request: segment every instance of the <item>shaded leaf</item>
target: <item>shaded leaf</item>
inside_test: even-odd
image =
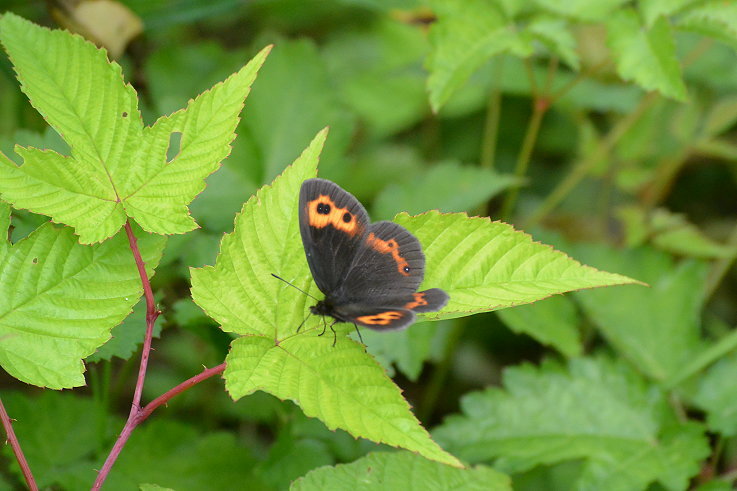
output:
[[[495,491],[512,490],[508,476],[487,467],[479,466],[469,469],[459,469],[433,462],[407,452],[374,452],[352,463],[316,469],[294,482],[290,489],[297,491],[336,489],[371,490],[400,489],[444,490],[453,489]]]
[[[698,387],[693,401],[707,413],[707,423],[712,430],[727,436],[737,436],[737,387],[734,376],[737,371],[737,356],[733,355],[720,360],[712,366],[698,382]]]
[[[433,434],[452,451],[471,463],[495,461],[495,468],[512,473],[523,472],[537,465],[548,465],[569,460],[583,459],[583,469],[574,488],[607,490],[624,489],[642,489],[657,481],[667,489],[685,489],[691,477],[698,473],[700,461],[708,455],[709,449],[702,425],[692,422],[680,423],[663,394],[655,390],[624,364],[599,358],[572,360],[567,368],[548,361],[539,368],[528,365],[507,369],[504,374],[504,389],[493,388],[467,395],[462,400],[463,414],[449,417]]]
[[[623,9],[612,14],[607,23],[609,46],[615,58],[618,73],[625,80],[635,82],[646,90],[657,90],[666,96],[684,102],[687,98],[686,89],[682,77],[671,26],[666,18],[659,17],[649,29],[642,25],[636,12],[631,9]]]

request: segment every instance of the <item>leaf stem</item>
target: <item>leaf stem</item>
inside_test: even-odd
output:
[[[439,364],[434,369],[418,410],[418,419],[426,425],[429,425],[429,419],[435,410],[436,403],[445,385],[451,368],[451,364],[454,354],[462,336],[466,322],[463,320],[458,320],[450,330],[443,353],[443,357]]]
[[[704,301],[708,300],[713,294],[716,289],[721,282],[725,275],[732,265],[737,257],[737,225],[735,225],[728,239],[728,245],[731,250],[731,254],[727,257],[721,258],[714,263],[707,277],[704,292]]]
[[[501,80],[503,72],[505,58],[501,55],[495,75],[495,81],[489,95],[487,106],[486,117],[482,142],[480,163],[482,168],[493,169],[495,164],[495,160],[498,137],[499,123],[501,108]]]
[[[609,132],[597,148],[575,166],[569,174],[563,179],[529,218],[524,227],[529,228],[535,226],[551,212],[555,207],[559,205],[596,164],[610,152],[614,146],[639,119],[652,104],[657,100],[658,96],[657,92],[650,92],[642,99],[636,109],[618,122]]]
[[[197,384],[215,375],[223,372],[227,365],[223,363],[214,367],[203,370],[200,374],[196,375],[174,387],[155,399],[144,407],[131,414],[99,473],[92,489],[98,491],[104,482],[120,452],[135,428],[149,417],[153,411],[170,400],[177,395]]]
[[[12,426],[12,422],[1,400],[0,401],[0,417],[7,436],[7,440],[9,441],[18,463],[21,469],[26,482],[31,491],[38,491],[38,487],[28,464],[16,435]]]

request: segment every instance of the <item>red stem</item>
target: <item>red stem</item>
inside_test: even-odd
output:
[[[1,400],[0,401],[0,419],[2,420],[2,424],[6,432],[7,438],[10,443],[28,486],[31,491],[38,491],[38,487],[36,483],[18,440],[13,429],[11,420]]]
[[[139,422],[139,417],[141,410],[140,403],[151,347],[153,329],[155,321],[160,313],[156,308],[153,293],[138,246],[136,237],[133,232],[129,221],[125,221],[125,229],[142,283],[147,306],[146,323],[146,330],[140,365],[132,403],[128,419],[97,477],[92,489],[97,491],[101,487],[124,445]]]

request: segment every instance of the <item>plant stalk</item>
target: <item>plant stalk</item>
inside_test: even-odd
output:
[[[13,428],[11,419],[8,414],[1,400],[0,401],[0,418],[10,444],[28,487],[32,491],[38,491],[38,487],[29,466]]]

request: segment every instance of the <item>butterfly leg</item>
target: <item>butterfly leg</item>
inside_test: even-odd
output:
[[[300,333],[299,332],[301,328],[305,323],[308,318],[312,315],[312,313],[308,313],[308,314],[301,323],[296,330],[296,333]]]
[[[322,318],[323,322],[323,328],[322,332],[317,336],[321,336],[325,334],[327,328],[327,324],[325,320],[325,319],[324,315]]]
[[[334,335],[334,340],[332,346],[333,347],[335,347],[337,339],[337,334],[334,328],[333,327],[337,321],[336,319],[330,326],[330,328]]]
[[[362,344],[364,344],[364,348],[366,346],[364,342],[363,341],[362,336],[359,329],[358,328],[357,324],[353,323],[355,329],[358,335],[359,339]]]

